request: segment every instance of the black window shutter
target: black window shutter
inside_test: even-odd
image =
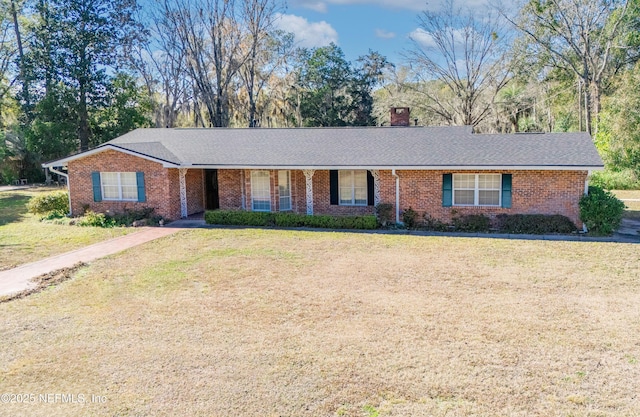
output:
[[[368,206],[373,206],[374,204],[375,199],[374,186],[374,179],[370,171],[367,170],[367,192]]]
[[[338,182],[338,171],[336,170],[330,170],[330,204],[333,205],[338,205],[339,203],[339,197],[338,191],[339,187]]]

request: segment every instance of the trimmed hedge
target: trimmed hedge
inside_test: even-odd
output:
[[[581,198],[579,203],[580,211],[580,217],[587,227],[589,233],[596,235],[611,235],[619,228],[625,207],[624,203],[618,199],[611,193],[597,186],[589,186],[589,192]]]
[[[511,215],[501,214],[497,216],[497,227],[501,233],[526,234],[553,234],[555,233],[564,234],[574,233],[577,229],[575,225],[567,216],[558,215],[528,214],[517,214]]]
[[[287,227],[303,227],[337,229],[376,229],[378,225],[375,215],[352,216],[306,215],[287,212],[257,212],[234,210],[216,210],[205,212],[205,220],[207,224],[228,225],[255,226],[270,227],[268,226]]]
[[[37,214],[47,214],[54,211],[68,213],[69,211],[69,200],[68,193],[64,191],[57,191],[53,192],[45,193],[32,197],[27,204],[27,209],[30,213]]]
[[[472,214],[470,215],[466,215],[453,218],[453,225],[456,231],[469,232],[488,232],[490,228],[491,219],[486,216],[481,214]]]

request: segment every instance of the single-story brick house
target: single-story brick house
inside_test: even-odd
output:
[[[398,222],[400,211],[409,208],[448,223],[454,215],[482,213],[491,217],[500,214],[562,214],[580,226],[578,201],[586,189],[590,171],[603,169],[603,164],[588,133],[475,134],[470,127],[445,127],[391,126],[356,128],[222,129],[138,129],[88,151],[42,165],[56,172],[67,171],[72,214],[81,214],[86,209],[101,212],[150,207],[165,218],[175,219],[212,209],[240,209],[258,211],[292,211],[297,213],[342,215],[374,213],[374,206],[380,202],[393,204]]]

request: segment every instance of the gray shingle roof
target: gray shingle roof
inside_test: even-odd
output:
[[[601,168],[603,164],[589,135],[585,133],[509,134],[472,134],[470,127],[372,127],[368,128],[230,129],[137,129],[101,146],[110,145],[181,166],[240,167],[336,168],[345,167],[379,168],[498,167],[544,167],[551,169]]]

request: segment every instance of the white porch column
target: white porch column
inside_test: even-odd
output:
[[[379,170],[370,170],[372,176],[374,180],[374,206],[376,206],[381,202],[380,181],[380,174]]]
[[[182,218],[186,218],[188,215],[187,203],[186,182],[186,175],[189,168],[179,168],[179,188],[180,194],[181,216]]]
[[[313,189],[312,178],[316,170],[307,169],[302,171],[305,176],[306,182],[306,203],[307,209],[306,211],[307,215],[313,215]]]

